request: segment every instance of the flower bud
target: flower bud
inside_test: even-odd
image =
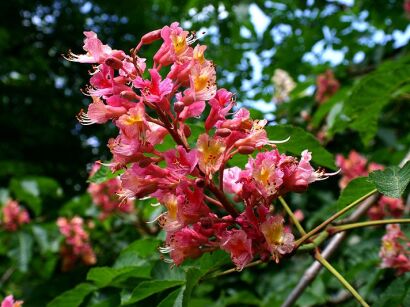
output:
[[[200,188],[202,188],[205,186],[205,182],[204,179],[201,178],[197,178],[195,181],[196,186]]]
[[[123,65],[122,61],[117,58],[113,57],[112,57],[105,59],[105,64],[117,70],[122,68],[123,66]]]
[[[254,152],[255,148],[252,146],[240,146],[238,149],[238,151],[239,153],[244,155],[251,154]]]
[[[138,100],[138,95],[133,91],[122,91],[120,94],[121,97],[128,100],[133,101]]]
[[[178,113],[182,112],[185,106],[183,102],[179,101],[178,101],[174,103],[174,110],[177,114]]]
[[[219,136],[224,138],[229,136],[231,134],[231,130],[227,128],[219,128],[221,129],[217,129],[215,133],[216,136]]]
[[[187,138],[191,136],[191,130],[189,126],[188,125],[184,125],[183,132],[184,130],[185,137],[187,137]]]

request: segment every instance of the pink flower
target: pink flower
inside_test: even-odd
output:
[[[154,62],[160,64],[164,66],[168,66],[174,62],[182,62],[184,58],[189,57],[192,52],[192,48],[189,48],[190,39],[189,38],[189,33],[185,31],[180,27],[178,22],[173,22],[170,26],[166,26],[161,29],[161,36],[164,41],[160,48],[154,56]]]
[[[216,137],[210,138],[208,134],[201,134],[198,139],[197,143],[198,157],[198,164],[200,168],[207,176],[207,177],[211,178],[213,173],[217,171],[221,165],[224,158],[224,152],[226,148],[225,144],[221,138]]]
[[[128,138],[136,138],[142,141],[145,137],[147,129],[149,131],[149,126],[145,116],[145,107],[143,103],[137,103],[134,107],[129,109],[127,113],[122,115],[116,122],[116,126],[120,129],[121,133]]]
[[[277,165],[280,159],[280,155],[277,150],[273,150],[269,152],[262,152],[257,154],[255,159],[251,158],[250,157],[247,166],[248,171],[249,169],[250,174],[255,182],[258,192],[265,198],[276,197],[279,189],[283,182],[283,177],[284,173]],[[243,173],[246,175],[249,173]]]
[[[108,105],[104,104],[100,98],[95,96],[92,96],[93,101],[88,107],[87,113],[81,112],[77,117],[81,124],[88,125],[96,123],[101,124],[106,122],[109,120],[115,119],[127,112],[127,109],[123,107],[115,107]]]
[[[10,296],[5,297],[1,303],[1,307],[20,307],[22,306],[24,302],[19,300],[20,301],[15,301],[13,295],[8,295]]]
[[[148,102],[155,103],[162,107],[165,107],[167,111],[169,108],[169,102],[165,102],[166,95],[171,94],[173,87],[173,83],[171,79],[167,78],[161,81],[161,77],[159,73],[156,69],[151,69],[149,70],[151,78],[151,81],[145,80],[140,77],[136,78],[133,83],[135,87],[141,89],[142,94]]]
[[[267,245],[269,250],[272,255],[273,260],[274,260],[278,263],[281,256],[292,252],[294,247],[294,237],[292,233],[286,231],[283,225],[284,221],[283,217],[279,216],[270,216],[265,222],[261,224],[260,228],[266,240]]]
[[[193,172],[198,162],[197,150],[192,150],[188,152],[181,146],[177,146],[177,149],[172,149],[164,152],[164,158],[167,164],[167,166],[171,171],[183,176],[190,174]]]
[[[404,0],[403,5],[403,10],[404,10],[406,14],[410,15],[410,0]]]
[[[164,253],[170,253],[170,255],[174,264],[179,265],[187,258],[195,259],[202,255],[205,250],[201,247],[208,245],[208,238],[197,231],[188,227],[185,227],[177,231],[167,234],[166,243],[166,247],[159,250]]]
[[[3,207],[2,211],[3,215],[2,225],[5,230],[12,232],[17,231],[23,224],[27,224],[30,222],[30,218],[27,210],[26,210],[20,206],[17,201],[9,200]]]
[[[358,153],[354,150],[351,150],[346,160],[342,155],[338,154],[336,157],[336,162],[337,166],[341,168],[341,171],[343,175],[342,179],[338,182],[341,189],[345,188],[350,181],[355,178],[361,176],[368,176],[368,171],[366,166],[367,162],[367,159]]]
[[[221,246],[220,244],[221,249],[229,253],[230,253],[232,260],[236,266],[238,270],[242,270],[248,263],[252,261],[253,257],[252,248],[252,240],[248,238],[246,233],[242,230],[233,229],[225,233],[221,239]]]
[[[395,269],[398,275],[405,273],[410,271],[410,260],[407,256],[409,252],[404,245],[400,243],[400,240],[406,242],[408,246],[409,240],[400,229],[400,225],[396,224],[391,224],[386,226],[387,233],[382,239],[382,246],[380,250],[379,255],[382,259],[381,266],[383,268],[391,268]]]
[[[62,217],[58,218],[57,222],[60,232],[65,238],[64,243],[61,248],[61,253],[63,260],[62,266],[62,270],[65,271],[69,270],[73,268],[78,259],[81,259],[84,264],[88,265],[92,265],[96,263],[96,257],[89,241],[89,237],[88,233],[84,230],[83,225],[83,218],[76,216],[71,219],[72,220]]]
[[[176,189],[178,204],[178,220],[184,225],[193,224],[197,222],[202,217],[206,217],[210,213],[210,209],[204,202],[204,197],[203,190],[195,186],[191,187],[185,182],[181,182],[181,183]]]
[[[225,89],[219,89],[216,93],[214,97],[208,102],[211,107],[210,112],[205,122],[205,128],[207,131],[214,127],[218,121],[224,121],[226,116],[233,105],[233,94]]]
[[[66,59],[70,61],[84,63],[98,63],[103,64],[108,58],[113,57],[120,60],[124,58],[125,54],[123,51],[113,50],[107,45],[103,45],[101,41],[97,38],[97,34],[91,31],[85,31],[84,34],[85,36],[83,49],[88,53],[79,55],[74,54],[70,52],[68,57]]]
[[[134,208],[132,200],[128,199],[121,201],[117,194],[121,188],[121,182],[118,177],[106,181],[101,183],[90,183],[90,184],[87,190],[90,193],[93,203],[101,209],[100,219],[104,219],[113,214],[120,212],[128,213],[132,212]],[[97,161],[94,165],[90,175],[91,177],[99,169],[101,165]]]
[[[339,81],[335,78],[333,73],[331,70],[327,70],[325,73],[318,76],[316,82],[317,86],[317,90],[315,98],[319,103],[323,103],[326,101],[335,94],[338,90],[340,86],[340,85]]]
[[[233,167],[224,170],[224,177],[223,175],[224,183],[224,191],[228,193],[237,194],[241,192],[243,183],[239,182],[241,170],[239,167]]]
[[[383,195],[376,204],[371,207],[368,212],[368,216],[373,220],[379,220],[384,218],[387,216],[391,216],[395,218],[400,218],[403,214],[405,209],[403,199],[394,198],[388,197]]]

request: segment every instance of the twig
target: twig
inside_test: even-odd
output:
[[[331,234],[336,233],[348,230],[353,229],[371,226],[383,225],[388,224],[401,224],[410,223],[410,219],[384,219],[386,220],[381,220],[367,221],[361,222],[342,225],[331,227],[327,231]]]
[[[339,280],[343,285],[356,299],[361,305],[365,307],[369,307],[369,306],[360,295],[340,273],[322,256],[318,249],[317,249],[315,253],[315,257],[318,262],[323,266]]]
[[[347,206],[333,215],[325,221],[303,236],[295,242],[296,248],[300,245],[305,241],[318,232],[323,229],[333,221],[366,199],[373,194],[377,193],[377,189],[373,190]]]
[[[304,291],[316,277],[322,267],[318,261],[314,261],[310,266],[304,273],[302,277],[296,286],[291,292],[281,307],[289,307],[293,305],[302,294]],[[327,260],[339,246],[342,242],[346,236],[346,232],[342,232],[336,234],[330,239],[328,244],[322,252],[322,256]],[[348,217],[351,222],[357,221],[366,211],[362,208],[369,208],[374,202],[378,196],[377,194],[367,198],[354,212]]]

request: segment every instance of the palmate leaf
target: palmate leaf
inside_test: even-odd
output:
[[[395,198],[400,198],[410,181],[410,161],[408,161],[401,169],[397,166],[390,167],[384,170],[380,170],[372,172],[369,176],[372,181],[376,186],[379,192],[387,196]]]
[[[348,128],[358,131],[363,143],[368,144],[374,137],[377,131],[378,125],[378,120],[384,107],[400,92],[400,89],[406,86],[410,83],[410,57],[406,57],[399,61],[388,62],[372,73],[363,78],[355,84],[350,95],[343,105],[343,108],[334,124],[330,129],[330,133],[341,132]]]

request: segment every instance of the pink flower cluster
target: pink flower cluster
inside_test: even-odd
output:
[[[117,194],[121,188],[121,180],[117,177],[108,180],[102,183],[90,183],[87,191],[89,192],[92,198],[93,203],[101,209],[100,219],[103,220],[113,214],[119,212],[128,213],[132,212],[134,208],[132,199],[128,199],[122,202]],[[93,167],[90,173],[90,177],[92,176],[100,169],[101,165],[99,162],[96,162]]]
[[[382,246],[379,255],[382,259],[381,268],[391,268],[396,270],[397,274],[402,274],[410,271],[410,264],[409,253],[410,241],[404,234],[401,230],[399,224],[391,224],[386,226],[387,233],[383,236],[382,241]]]
[[[108,144],[113,156],[111,170],[126,169],[120,178],[122,189],[120,195],[125,199],[156,198],[166,211],[158,217],[158,221],[167,233],[165,245],[160,251],[169,253],[173,263],[178,265],[188,258],[196,258],[205,252],[221,249],[228,252],[239,270],[257,256],[264,260],[272,259],[276,261],[293,250],[293,236],[285,226],[283,217],[274,213],[271,204],[277,197],[291,191],[298,192],[305,191],[309,184],[328,175],[321,171],[315,171],[310,164],[311,155],[307,150],[303,152],[301,160],[281,154],[275,148],[274,141],[270,141],[264,128],[266,120],[251,120],[249,111],[243,107],[232,113],[235,102],[235,95],[227,90],[217,88],[215,65],[203,56],[207,46],[191,45],[197,40],[195,35],[185,31],[176,22],[145,35],[129,55],[120,50],[114,50],[101,42],[93,32],[85,32],[84,49],[87,53],[82,55],[69,54],[70,61],[94,64],[90,85],[85,92],[93,99],[86,112],[82,111],[78,116],[82,124],[104,123],[111,119],[119,130],[118,137],[109,140]],[[161,46],[154,56],[152,66],[146,74],[146,59],[138,56],[141,46],[161,40]],[[256,158],[250,157],[245,168],[224,168],[236,154],[249,155],[257,151]],[[193,118],[204,118],[205,124],[194,145],[189,124]],[[165,137],[172,138],[177,146],[161,152],[158,146]],[[209,111],[208,116],[204,114],[205,109]],[[224,193],[234,194],[232,198]]]
[[[65,271],[72,269],[79,258],[85,265],[92,265],[96,263],[96,257],[89,241],[89,237],[88,233],[84,229],[84,223],[81,217],[76,216],[71,219],[69,219],[62,217],[58,218],[57,222],[60,232],[65,238],[65,240],[61,248],[61,254],[63,259],[62,266],[62,270]]]
[[[340,88],[340,84],[338,80],[336,79],[332,70],[328,70],[324,73],[319,75],[316,80],[317,89],[315,98],[317,102],[322,103],[326,102],[329,98],[333,96],[339,89]]]
[[[12,232],[17,231],[22,225],[30,222],[30,219],[28,211],[19,205],[17,201],[10,200],[3,206],[2,211],[3,215],[2,220],[2,227],[6,230]]]
[[[410,0],[404,0],[403,5],[403,9],[405,13],[408,16],[406,17],[410,17]]]
[[[1,303],[1,307],[20,307],[22,306],[24,302],[19,300],[20,301],[15,301],[13,295],[8,295],[10,296],[5,297]]]
[[[345,188],[350,181],[355,178],[361,176],[368,176],[369,172],[377,170],[381,170],[385,167],[374,162],[368,163],[366,158],[355,151],[353,149],[349,154],[347,159],[339,154],[336,158],[336,163],[341,169],[343,175],[339,183],[341,189]],[[396,218],[401,217],[404,211],[404,203],[402,199],[388,197],[386,196],[382,196],[377,203],[377,204],[371,207],[368,212],[368,216],[373,220],[382,219],[387,216],[392,216]]]

